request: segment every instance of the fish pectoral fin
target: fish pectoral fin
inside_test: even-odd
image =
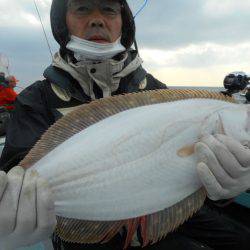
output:
[[[178,150],[177,154],[178,156],[183,158],[184,157],[188,157],[194,154],[195,150],[195,144],[190,144],[192,145],[187,145]]]
[[[217,130],[218,134],[222,134],[226,135],[226,134],[223,122],[221,115],[219,113],[218,117],[219,115],[219,118],[217,126]]]
[[[249,132],[250,130],[250,108],[248,107],[247,115],[246,124],[246,131]]]

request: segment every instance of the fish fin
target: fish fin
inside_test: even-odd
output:
[[[130,246],[133,237],[139,228],[143,247],[149,244],[153,244],[165,237],[168,233],[173,231],[182,224],[196,212],[203,204],[206,197],[205,189],[202,188],[185,199],[171,207],[153,214],[131,219],[118,221],[88,221],[58,217],[57,220],[56,234],[62,239],[67,242],[82,244],[86,244],[105,243],[109,241],[124,228],[126,228],[126,237],[124,246],[124,250]]]
[[[108,222],[88,221],[58,217],[57,220],[56,234],[62,239],[67,242],[86,244],[105,243],[109,241],[121,230],[125,223],[124,221]]]
[[[224,127],[222,118],[220,114],[218,114],[219,118],[219,120],[217,126],[218,124],[217,129],[217,133],[226,135],[226,132]]]
[[[147,226],[147,239],[142,236],[143,240],[143,245],[153,244],[165,237],[168,233],[172,232],[192,216],[195,212],[199,210],[203,204],[206,197],[206,192],[202,187],[201,189],[180,202],[169,208],[151,215],[148,215],[146,224]]]
[[[188,157],[194,154],[195,150],[195,144],[191,144],[191,145],[184,146],[184,147],[178,150],[177,155],[180,157],[185,158],[183,157]]]
[[[248,106],[247,112],[246,125],[246,131],[249,132],[250,130],[250,109]]]
[[[140,219],[140,228],[141,238],[143,239],[143,243],[142,247],[144,247],[149,244],[149,241],[147,231],[147,216],[142,216]]]
[[[127,233],[125,243],[123,249],[127,249],[130,245],[134,235],[136,232],[139,225],[140,219],[141,218],[136,218],[134,219],[128,220],[127,229]]]
[[[198,139],[199,140],[203,137],[210,135],[221,134],[226,134],[225,127],[224,129],[223,121],[221,115],[217,112],[214,113],[209,115],[205,117],[204,121],[202,122],[201,127],[200,133]]]
[[[90,126],[108,117],[123,111],[137,107],[167,102],[171,102],[184,99],[201,98],[222,100],[230,102],[234,102],[232,98],[224,96],[223,94],[201,90],[185,90],[163,89],[161,90],[156,90],[133,93],[100,99],[93,101],[88,104],[83,104],[73,111],[67,114],[62,118],[60,119],[45,132],[40,139],[26,156],[20,163],[19,165],[25,168],[27,168],[31,166],[59,145],[69,138]]]

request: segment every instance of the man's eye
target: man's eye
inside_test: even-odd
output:
[[[82,6],[76,9],[77,14],[78,13],[86,13],[90,12],[90,8]]]
[[[117,15],[118,13],[119,12],[115,9],[110,7],[103,7],[103,9],[102,9],[104,13],[112,15]]]

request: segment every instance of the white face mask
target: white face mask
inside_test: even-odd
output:
[[[66,47],[73,52],[75,57],[77,61],[91,60],[98,61],[102,61],[108,59],[110,59],[116,55],[126,50],[124,46],[121,43],[121,38],[120,38],[113,43],[109,43],[105,44],[93,42],[86,40],[82,39],[72,35],[71,38]]]

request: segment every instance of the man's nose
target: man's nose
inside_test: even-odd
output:
[[[99,10],[95,10],[92,14],[91,19],[89,23],[90,26],[93,27],[104,27],[105,23],[104,22],[103,17],[100,11]]]
[[[91,27],[104,27],[104,23],[102,19],[98,18],[95,18],[91,20],[89,24]]]

